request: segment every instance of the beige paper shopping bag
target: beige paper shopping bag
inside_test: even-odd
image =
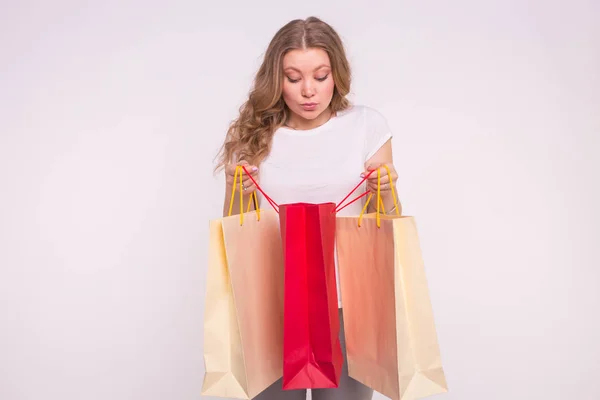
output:
[[[381,216],[379,222],[374,214],[363,215],[359,224],[359,217],[338,217],[336,237],[349,371],[350,376],[393,400],[412,400],[449,391],[442,365],[427,282],[414,218]]]
[[[201,395],[246,399],[251,399],[282,377],[283,367],[283,305],[284,267],[278,214],[271,209],[252,212],[211,221],[204,326],[204,348],[205,374]]]

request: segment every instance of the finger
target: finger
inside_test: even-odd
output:
[[[388,176],[387,171],[383,170],[379,170],[379,174],[377,173],[376,172],[371,174],[368,179],[370,181],[377,181],[377,180],[379,176],[379,179],[387,178]]]
[[[380,184],[386,184],[390,182],[390,177],[387,175],[382,175],[379,179]],[[374,178],[370,177],[367,182],[371,185],[377,185],[378,180],[377,176]]]
[[[239,164],[244,162],[245,161],[241,161],[240,163],[236,164],[231,164],[227,166],[226,166],[225,170],[226,174],[228,177],[228,179],[232,180],[237,173],[239,176],[239,172],[238,167],[242,166],[243,167],[254,177],[256,177],[258,173],[258,167],[250,165],[246,163],[244,164]],[[242,174],[246,176],[248,176],[247,175],[246,171],[242,170]]]
[[[246,194],[250,194],[256,190],[256,186],[253,184],[249,184],[248,186],[244,185],[242,187],[243,193]]]
[[[384,164],[382,163],[377,162],[373,162],[366,165],[365,166],[366,171],[370,171],[375,170],[384,166]]]
[[[244,173],[243,178],[244,185],[248,186],[253,183],[256,182],[258,182],[259,177],[257,172],[256,172],[248,174]]]
[[[256,165],[252,165],[248,163],[248,162],[244,160],[240,160],[236,165],[237,166],[241,166],[243,167],[250,172],[253,172],[258,171],[258,167]]]
[[[250,180],[252,179],[246,178],[248,179],[244,179],[242,182],[243,187],[245,187],[247,188],[251,186],[254,186],[254,181]]]
[[[398,178],[397,173],[390,171],[390,174],[387,174],[387,171],[383,170],[382,170],[380,174],[380,178],[379,178],[381,183],[389,183],[390,181],[395,182]],[[376,183],[378,179],[377,174],[373,174],[368,178],[368,182],[376,184]]]
[[[244,175],[247,175],[248,173],[254,176],[258,173],[258,167],[253,165],[248,164],[244,164],[246,165],[243,165],[244,171],[243,169]]]
[[[390,163],[389,165],[385,163],[373,163],[365,166],[365,172],[360,176],[362,177],[366,176],[368,174],[373,171],[373,173],[371,173],[370,178],[371,178],[377,175],[377,171],[378,169],[381,175],[386,174],[388,169],[389,169],[391,173],[393,171],[393,167]]]
[[[381,184],[379,187],[380,187],[380,191],[386,191],[391,190],[391,185],[388,183],[384,183],[386,184]],[[368,188],[371,192],[377,192],[378,188],[378,187],[375,183],[375,185],[369,185]]]
[[[368,181],[373,180],[377,181],[377,170],[374,170],[370,171],[366,171],[360,174],[360,177],[363,178],[367,178]],[[383,172],[384,171],[380,170],[380,176],[383,176]]]
[[[242,181],[242,183],[237,182],[234,188],[232,188],[236,191],[237,191],[241,189],[244,193],[245,194],[251,192],[257,188],[251,180],[245,180],[247,181]]]
[[[240,160],[235,164],[231,165],[232,170],[231,173],[232,175],[237,174],[239,174],[239,167],[244,167],[248,168],[249,163],[248,162],[244,160]],[[242,173],[244,172],[242,168]]]
[[[365,171],[360,174],[360,177],[363,178],[369,176],[369,180],[370,179],[377,176],[377,171],[376,173],[377,168],[371,169],[366,168]]]

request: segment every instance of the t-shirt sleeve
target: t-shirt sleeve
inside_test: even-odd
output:
[[[364,108],[365,115],[365,122],[366,132],[364,152],[364,161],[366,161],[372,157],[383,145],[393,137],[393,135],[386,119],[380,112],[372,108],[366,107]]]

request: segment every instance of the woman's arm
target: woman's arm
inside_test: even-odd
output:
[[[387,214],[396,214],[394,207],[394,201],[392,193],[392,185],[398,208],[398,214],[402,216],[402,205],[399,199],[396,187],[396,183],[398,176],[393,165],[393,154],[391,140],[388,140],[365,164],[365,174],[380,167],[381,183],[380,193]],[[373,212],[377,210],[377,173],[373,172],[367,181],[367,187],[374,195],[369,203],[368,212]],[[388,167],[391,175],[389,177],[384,166]]]

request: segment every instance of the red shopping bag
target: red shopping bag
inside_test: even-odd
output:
[[[338,388],[343,360],[339,336],[340,328],[334,258],[335,225],[336,221],[335,203],[317,204],[298,203],[279,206],[284,259],[284,338],[283,389],[326,388]]]
[[[283,358],[283,390],[302,389],[337,388],[339,384],[343,361],[339,335],[340,327],[336,281],[334,252],[336,229],[336,216],[338,211],[367,194],[363,194],[341,208],[334,203],[324,203],[320,204],[300,203],[277,205],[260,187],[244,167],[245,171],[265,198],[279,213],[284,260],[284,309]],[[340,204],[344,202],[366,179],[366,176]]]

